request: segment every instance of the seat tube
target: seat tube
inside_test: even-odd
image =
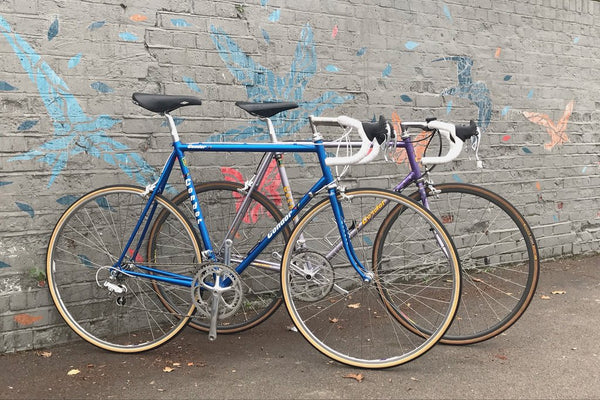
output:
[[[202,239],[207,256],[214,260],[214,254],[211,241],[204,220],[192,178],[183,152],[181,148],[181,143],[178,141],[174,143],[174,150],[179,162],[186,188],[192,207],[192,211]]]

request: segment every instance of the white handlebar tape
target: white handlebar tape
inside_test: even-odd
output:
[[[422,164],[431,165],[447,163],[454,160],[461,153],[464,142],[456,136],[456,132],[455,125],[435,120],[428,123],[428,129],[437,129],[440,133],[447,141],[450,147],[446,155],[435,157],[423,157],[421,160]]]

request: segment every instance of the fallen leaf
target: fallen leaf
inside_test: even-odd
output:
[[[173,365],[175,367],[180,367],[181,365],[182,364],[178,362],[174,362]]]
[[[541,295],[541,299],[546,300],[550,299],[552,297],[545,295]]]
[[[37,355],[46,358],[48,358],[52,356],[52,353],[48,351],[39,351],[38,350]]]
[[[71,376],[76,375],[80,373],[80,370],[76,369],[70,369],[72,370],[68,371],[67,375]]]
[[[329,322],[333,323],[337,323],[339,320],[336,318],[329,318]]]
[[[409,378],[413,381],[418,381],[420,380],[414,377]]]
[[[163,372],[169,373],[175,370],[174,369],[174,368],[167,366],[163,368]]]
[[[193,362],[189,362],[188,361],[187,366],[194,366],[194,363]]]
[[[474,282],[481,283],[485,282],[482,279],[478,278],[472,278],[470,279]]]
[[[556,291],[552,291],[551,293],[557,295],[561,295],[566,294],[566,291],[562,290],[554,290]]]
[[[297,328],[296,327],[292,325],[293,326],[287,326],[287,330],[293,332],[298,332]]]
[[[351,304],[348,304],[348,308],[356,309],[360,308],[360,303],[355,303]]]
[[[508,358],[507,356],[500,354],[496,354],[495,357],[501,360],[507,360]]]
[[[364,377],[363,375],[359,373],[359,374],[350,373],[342,377],[345,378],[349,378],[354,379],[359,382],[363,382],[361,381],[365,378]]]

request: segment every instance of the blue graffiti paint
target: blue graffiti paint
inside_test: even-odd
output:
[[[326,71],[331,72],[339,72],[339,68],[336,66],[332,65],[328,65],[325,67]]]
[[[392,68],[391,64],[387,64],[383,71],[382,72],[382,77],[387,77],[391,75]]]
[[[201,93],[202,91],[198,85],[193,78],[187,76],[183,76],[182,79],[190,89],[198,93]]]
[[[88,30],[93,31],[102,28],[105,24],[107,22],[103,21],[97,21],[95,22],[94,22],[88,26]]]
[[[410,50],[414,50],[415,48],[419,46],[419,43],[413,42],[414,41],[409,41],[405,43],[405,45],[406,49]]]
[[[94,266],[90,259],[85,255],[81,255],[81,254],[77,256],[83,265],[89,268],[93,268]]]
[[[490,123],[492,112],[492,103],[489,90],[484,82],[473,82],[472,73],[473,60],[471,58],[462,56],[454,56],[440,58],[433,60],[434,62],[441,61],[452,61],[457,63],[457,73],[458,85],[444,90],[441,94],[444,96],[449,95],[467,99],[478,107],[478,125],[483,132]]]
[[[69,60],[68,64],[68,68],[71,69],[78,65],[79,64],[82,57],[82,53],[78,53],[78,54],[74,56]]]
[[[17,127],[18,132],[19,131],[25,131],[30,129],[36,125],[39,121],[37,120],[27,120],[23,122]]]
[[[573,40],[574,45],[575,44],[578,44],[580,40],[580,39],[579,37],[575,37]]]
[[[402,96],[400,97],[403,102],[412,102],[412,98],[409,96],[405,94],[402,94],[404,95],[400,95]]]
[[[368,246],[372,246],[373,244],[372,240],[367,236],[365,235],[363,235],[363,242]]]
[[[443,11],[447,19],[451,22],[453,22],[453,20],[449,9],[447,5],[445,4],[444,3],[443,10]]]
[[[297,163],[302,167],[306,166],[305,165],[305,163],[303,159],[299,153],[293,153],[294,158]]]
[[[532,154],[532,152],[529,148],[525,147],[522,147],[522,151],[527,154]]]
[[[8,181],[0,181],[0,187],[3,186],[12,184],[12,182]]]
[[[512,77],[512,75],[505,75],[503,79],[505,81],[509,81]]]
[[[173,116],[173,120],[176,126],[178,126],[185,121],[185,118]],[[161,127],[167,127],[169,126],[167,121],[163,121],[161,124]]]
[[[360,57],[361,56],[362,56],[366,53],[367,49],[367,47],[363,47],[361,48],[357,51],[356,55]]]
[[[502,116],[506,116],[511,108],[510,106],[506,106],[502,109],[501,114]]]
[[[0,261],[0,268],[6,268],[11,267],[10,265],[4,262]]]
[[[111,87],[106,84],[102,82],[95,82],[90,85],[90,86],[97,91],[101,93],[110,93],[114,91]]]
[[[172,18],[171,21],[172,25],[176,27],[188,27],[192,26],[191,24],[184,19],[182,18]]]
[[[277,115],[272,118],[276,133],[282,136],[294,134],[308,124],[308,117],[312,115],[319,116],[326,110],[333,108],[353,98],[352,96],[342,96],[335,92],[326,92],[314,100],[304,100],[304,94],[306,87],[317,71],[317,59],[312,29],[306,24],[301,33],[289,73],[283,76],[278,76],[271,70],[257,63],[243,51],[239,47],[222,29],[211,26],[211,37],[221,58],[238,83],[246,87],[248,100],[257,102],[266,101],[290,101],[297,102],[300,107]],[[269,138],[264,121],[253,120],[245,126],[233,129],[221,134],[210,136],[209,141],[241,141],[252,137],[257,140],[263,140]]]
[[[98,205],[100,207],[106,210],[113,211],[114,211],[104,196],[99,198],[95,199],[95,201]]]
[[[21,36],[13,32],[9,23],[0,15],[0,33],[12,48],[26,73],[37,88],[54,128],[53,138],[34,149],[9,159],[9,161],[26,160],[36,160],[48,164],[51,168],[52,172],[48,187],[52,184],[65,167],[70,156],[81,154],[87,154],[119,167],[129,176],[143,185],[155,180],[157,175],[152,167],[148,165],[140,155],[131,151],[128,147],[107,136],[105,132],[121,121],[104,115],[93,118],[86,115],[64,81],[54,71],[33,49]]]
[[[50,26],[47,33],[47,37],[49,41],[50,41],[55,38],[58,34],[59,30],[59,22],[57,17]]]
[[[56,202],[62,205],[69,206],[75,202],[78,198],[77,196],[73,195],[65,195],[56,200]]]
[[[138,40],[138,36],[132,33],[126,32],[121,32],[123,33],[119,33],[119,36],[122,40],[130,42],[134,42]]]
[[[267,5],[268,1],[269,0],[261,0],[260,2],[263,7]]]
[[[0,81],[0,91],[13,91],[17,89],[17,88],[4,81]]]
[[[451,113],[453,104],[452,100],[448,101],[446,108],[446,113],[449,114]]]
[[[266,30],[262,29],[261,31],[264,39],[267,44],[270,44],[270,36],[268,32]]]
[[[25,203],[17,202],[16,201],[16,206],[22,211],[26,212],[31,218],[33,218],[35,214],[33,208],[29,205]]]
[[[275,9],[269,16],[269,21],[274,22],[276,22],[280,20],[280,9]]]
[[[528,99],[532,99],[534,94],[534,90],[532,89],[528,92],[527,97]]]
[[[456,182],[460,183],[464,182],[463,181],[460,177],[459,175],[455,174],[453,174],[452,177]]]

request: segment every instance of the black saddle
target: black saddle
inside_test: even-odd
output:
[[[172,95],[137,93],[133,93],[132,98],[134,103],[148,110],[162,114],[171,112],[181,107],[191,105],[202,105],[201,99],[194,96]]]
[[[298,108],[298,104],[293,102],[245,102],[239,101],[234,104],[251,114],[260,117],[264,118],[268,118],[277,114],[284,111],[292,109]]]

